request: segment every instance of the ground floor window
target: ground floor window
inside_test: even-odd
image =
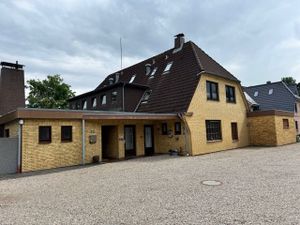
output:
[[[287,119],[283,119],[283,129],[289,129],[289,120]]]
[[[238,132],[237,123],[236,122],[232,122],[231,125],[232,140],[238,140]]]
[[[51,142],[51,126],[40,126],[39,129],[39,141],[40,143]]]
[[[221,125],[221,121],[219,120],[206,120],[206,129],[207,141],[218,140],[222,140]]]
[[[181,135],[181,123],[179,122],[175,122],[175,135]]]
[[[10,133],[9,129],[5,129],[5,137],[8,138],[10,137]]]
[[[72,141],[72,126],[62,126],[61,129],[61,141]]]
[[[162,131],[162,135],[167,135],[168,134],[168,130],[167,123],[162,123],[161,126]]]

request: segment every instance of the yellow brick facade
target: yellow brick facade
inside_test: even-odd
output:
[[[186,118],[188,124],[191,132],[191,137],[192,155],[197,155],[241,147],[248,146],[249,144],[246,111],[247,113],[247,107],[241,87],[239,83],[221,78],[216,76],[206,74],[202,74],[194,95],[190,104],[188,111],[194,114],[191,116]],[[206,127],[205,120],[221,120],[222,141],[208,142],[206,136]],[[206,81],[210,81],[218,83],[219,93],[219,101],[213,101],[207,100],[206,89]],[[227,103],[226,98],[225,85],[229,85],[235,87],[236,99],[236,103]],[[237,141],[233,141],[231,135],[231,123],[236,121],[238,129],[238,135],[239,139]]]
[[[10,136],[11,138],[15,138],[18,137],[18,127],[19,125],[17,120],[16,120],[14,121],[13,121],[9,123],[7,123],[4,127],[4,129],[8,129],[9,131]]]

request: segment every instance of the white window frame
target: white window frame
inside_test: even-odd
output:
[[[105,94],[103,96],[102,94],[100,98],[101,102],[101,105],[106,105],[107,101],[107,98]]]
[[[131,83],[135,80],[136,76],[136,74],[132,75],[132,76],[129,82],[130,83]]]
[[[257,91],[254,92],[254,97],[257,97],[259,94],[259,92]]]
[[[82,109],[85,110],[87,109],[87,100],[83,100],[83,102]]]
[[[272,95],[274,90],[273,89],[269,89],[268,94],[271,95]]]
[[[173,61],[170,62],[169,61],[165,68],[163,72],[163,74],[168,73],[170,70],[173,64]]]

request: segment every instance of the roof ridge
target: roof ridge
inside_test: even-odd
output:
[[[260,84],[244,87],[247,88],[252,88],[262,86],[270,85],[275,84],[282,83],[282,81],[278,81],[274,82],[262,84]]]

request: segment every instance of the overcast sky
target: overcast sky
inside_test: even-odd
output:
[[[300,1],[274,1],[214,0],[174,1],[146,1],[72,0],[0,0],[0,61],[17,61],[25,65],[26,79],[36,78],[43,79],[49,74],[61,74],[66,83],[70,84],[77,94],[92,90],[102,81],[105,76],[120,69],[120,52],[119,41],[121,36],[123,44],[123,66],[126,67],[173,47],[173,36],[178,33],[184,33],[187,40],[191,40],[232,73],[246,86],[278,80],[283,76],[294,76],[300,83]]]

